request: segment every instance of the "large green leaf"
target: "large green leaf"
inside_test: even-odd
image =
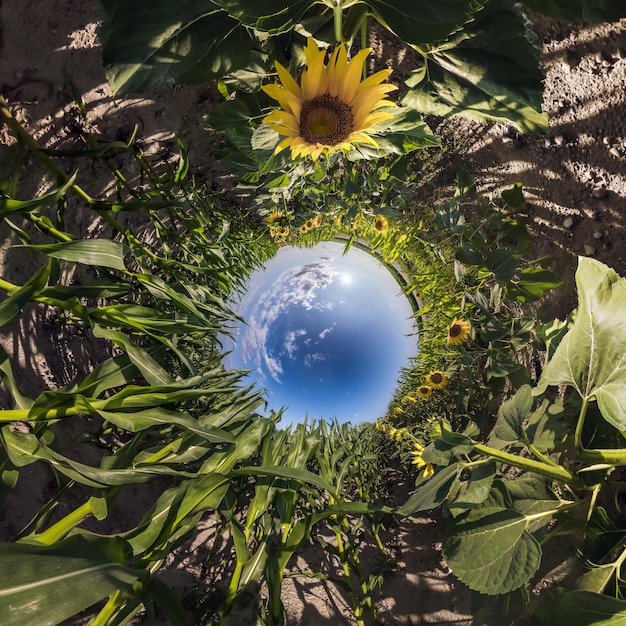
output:
[[[607,596],[585,591],[572,591],[565,593],[560,593],[547,599],[541,607],[538,616],[542,618],[541,625],[546,626],[626,626],[626,601]]]
[[[138,575],[123,565],[130,552],[128,542],[118,538],[93,538],[77,535],[50,546],[9,543],[0,543],[0,610],[2,624],[6,626],[46,626],[57,624],[94,604],[119,588],[130,589]]]
[[[547,128],[547,115],[541,112],[543,74],[540,68],[538,52],[534,44],[534,37],[525,19],[512,0],[491,0],[466,28],[443,45],[426,50],[425,66],[414,71],[406,81],[410,89],[402,101],[404,105],[414,107],[421,112],[441,116],[460,115],[480,121],[508,121],[514,123],[522,132],[545,132]]]
[[[302,18],[307,10],[314,4],[315,0],[214,0],[215,3],[224,9],[232,16],[247,26],[260,30],[277,33],[292,29]]]
[[[123,271],[126,269],[123,260],[127,250],[123,244],[109,240],[101,239],[90,239],[86,240],[74,240],[60,243],[28,246],[55,258],[90,265],[106,267]]]
[[[544,15],[558,19],[572,21],[583,21],[589,23],[596,23],[616,21],[626,16],[626,4],[621,0],[569,0],[565,2],[561,0],[522,0],[522,4],[535,11]]]
[[[447,531],[443,549],[446,561],[456,576],[473,590],[490,595],[506,593],[522,586],[537,570],[541,561],[541,549],[539,544],[527,530],[527,518],[515,510],[489,504],[475,508],[465,517],[455,520]]]
[[[417,485],[416,491],[396,512],[401,515],[412,515],[417,512],[421,511],[434,509],[440,506],[446,499],[454,482],[462,469],[457,462],[452,465],[436,472],[432,478],[428,479]]]
[[[487,0],[440,0],[425,2],[415,2],[415,0],[395,0],[391,3],[387,0],[365,0],[365,4],[371,8],[375,17],[405,42],[417,45],[429,44],[444,40],[457,31],[473,18],[474,14],[480,10]]]
[[[540,394],[550,385],[569,385],[575,388],[583,400],[596,399],[603,417],[620,431],[626,430],[626,324],[626,279],[622,278],[613,270],[596,260],[584,257],[579,259],[576,281],[578,290],[579,306],[575,322],[560,343],[544,371],[535,393]]]
[[[392,119],[380,125],[372,135],[378,145],[360,144],[358,148],[354,148],[347,154],[350,160],[382,158],[390,155],[405,155],[417,149],[429,147],[437,147],[441,144],[421,117],[421,113],[413,109],[405,107],[389,107],[388,111],[394,115]]]
[[[172,83],[203,83],[225,75],[246,65],[249,59],[252,42],[246,29],[242,28],[238,20],[231,17],[215,3],[210,0],[179,0],[175,2],[160,2],[153,0],[101,0],[103,13],[99,34],[102,43],[103,59],[108,79],[115,93],[128,93],[155,90]]]

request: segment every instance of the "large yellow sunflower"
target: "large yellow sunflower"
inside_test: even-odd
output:
[[[461,345],[470,334],[470,325],[467,320],[454,318],[448,328],[448,335],[447,342],[453,345]]]
[[[438,370],[432,371],[426,375],[426,380],[427,384],[433,389],[439,389],[444,387],[447,385],[448,381],[446,374],[443,371]]]
[[[362,49],[349,61],[344,43],[337,46],[331,55],[327,65],[324,64],[326,50],[317,48],[313,39],[309,38],[304,50],[307,67],[302,74],[300,85],[279,62],[275,64],[282,85],[276,84],[263,86],[264,91],[283,107],[270,112],[263,121],[285,137],[276,147],[276,153],[290,146],[293,158],[310,155],[315,160],[323,153],[328,154],[335,150],[347,150],[359,143],[368,143],[377,147],[375,140],[368,134],[374,125],[392,117],[390,113],[377,110],[381,107],[392,105],[385,95],[398,87],[383,82],[390,74],[392,70],[382,70],[361,81],[363,65],[371,49]]]

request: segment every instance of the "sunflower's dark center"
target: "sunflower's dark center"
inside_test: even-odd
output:
[[[443,380],[443,376],[439,373],[434,373],[431,375],[431,379],[432,383],[436,384],[440,384]]]
[[[453,324],[449,329],[449,333],[450,337],[457,337],[461,334],[462,330],[462,329],[461,325],[457,324]]]
[[[326,145],[335,145],[345,140],[353,129],[353,115],[351,106],[347,104],[335,96],[325,94],[306,101],[302,106],[300,117],[300,136],[309,143],[313,144],[318,143]]]

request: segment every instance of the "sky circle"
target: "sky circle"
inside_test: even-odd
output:
[[[285,408],[282,424],[304,421],[305,417],[355,423],[373,421],[384,415],[395,390],[400,372],[418,352],[417,335],[412,308],[393,275],[371,254],[354,246],[344,255],[344,243],[327,241],[310,248],[283,247],[265,265],[265,269],[254,272],[248,283],[246,293],[234,308],[245,321],[234,329],[233,340],[225,346],[232,352],[226,357],[226,368],[252,370],[244,380],[266,390],[267,410]]]

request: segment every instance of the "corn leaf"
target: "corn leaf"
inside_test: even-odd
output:
[[[114,241],[101,239],[90,239],[88,240],[75,240],[59,243],[39,245],[30,245],[26,247],[40,251],[54,258],[89,265],[98,266],[125,271],[123,259],[128,249],[122,244]]]
[[[49,261],[44,267],[39,270],[21,287],[16,288],[9,291],[6,298],[0,304],[0,326],[5,324],[14,317],[19,314],[24,306],[36,297],[36,295],[42,291],[48,282],[52,268],[52,261]]]
[[[85,609],[119,589],[131,590],[133,584],[137,579],[137,573],[124,566],[124,561],[131,555],[128,542],[116,537],[104,539],[77,535],[49,546],[14,543],[0,543],[0,612],[5,626],[46,626],[59,623]]]

